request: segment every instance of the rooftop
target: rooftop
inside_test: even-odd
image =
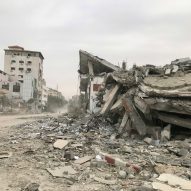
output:
[[[40,51],[36,51],[26,50],[22,47],[17,45],[12,45],[14,46],[8,46],[8,49],[4,49],[4,51],[12,51],[21,52],[19,51],[25,52],[38,53],[39,53],[41,58],[44,59],[44,57]]]

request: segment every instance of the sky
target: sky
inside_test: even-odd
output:
[[[0,0],[0,69],[3,70],[4,60],[4,49],[11,45],[18,45],[23,47],[28,50],[40,51],[45,58],[44,63],[44,76],[48,87],[55,88],[57,87],[67,99],[78,93],[79,80],[77,71],[79,66],[79,50],[81,49],[105,59],[116,65],[121,65],[122,61],[125,60],[129,68],[135,63],[138,65],[150,64],[157,65],[162,65],[167,64],[176,59],[191,56],[191,37],[190,33],[191,29],[191,0],[5,0]]]

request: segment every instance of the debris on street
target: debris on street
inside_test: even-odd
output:
[[[110,120],[100,115],[89,115],[85,116],[85,120],[81,118],[75,119],[71,118],[73,122],[69,125],[66,125],[66,120],[69,116],[65,114],[58,117],[50,117],[21,125],[15,127],[17,131],[9,137],[7,145],[4,149],[8,149],[14,153],[11,158],[3,159],[2,165],[7,166],[18,165],[14,161],[24,160],[30,162],[34,169],[38,169],[36,178],[43,173],[49,181],[63,188],[63,184],[53,182],[57,179],[63,179],[66,190],[72,190],[76,187],[83,184],[88,186],[92,185],[94,190],[98,189],[101,185],[101,190],[140,190],[141,187],[145,190],[153,190],[155,189],[164,190],[168,187],[170,189],[179,190],[190,189],[190,185],[191,173],[190,169],[191,165],[191,138],[180,140],[172,138],[167,142],[161,142],[160,144],[148,143],[139,137],[130,137],[119,135],[118,130],[116,126],[112,126]],[[57,140],[62,140],[70,142],[60,149],[57,149],[54,144]],[[44,187],[40,179],[34,179],[40,185],[39,190]],[[22,149],[22,153],[20,150],[20,145],[26,145]],[[178,181],[178,185],[174,183],[173,178]],[[86,190],[86,186],[82,189]]]
[[[34,188],[41,191],[45,191],[47,187],[53,190],[59,191],[64,190],[69,191],[79,190],[130,191],[149,191],[160,190],[164,191],[169,190],[176,191],[191,190],[191,168],[191,125],[190,121],[191,111],[191,59],[179,59],[174,61],[170,64],[162,67],[158,67],[150,65],[144,66],[134,66],[129,70],[126,69],[126,63],[124,63],[122,68],[115,66],[101,58],[94,56],[84,51],[80,51],[80,67],[79,72],[81,77],[80,82],[81,98],[84,100],[78,116],[74,109],[72,113],[66,113],[55,116],[48,116],[41,119],[12,127],[12,131],[8,133],[8,137],[0,139],[1,159],[1,169],[6,168],[6,172],[9,172],[9,176],[17,180],[9,183],[16,190],[29,189],[28,185],[34,183],[40,186]],[[26,175],[21,177],[16,174],[21,171]],[[83,110],[88,112],[83,113]]]

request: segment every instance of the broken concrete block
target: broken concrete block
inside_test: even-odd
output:
[[[111,180],[112,177],[111,174],[106,174],[105,176],[105,180]]]
[[[119,173],[119,178],[124,179],[128,176],[127,175],[126,171],[120,170]]]
[[[113,103],[114,102],[117,95],[117,93],[120,87],[121,86],[117,84],[112,90],[111,93],[110,93],[107,101],[104,105],[100,113],[103,114],[107,113],[110,109],[112,107]]]
[[[31,183],[27,185],[23,190],[24,191],[39,191],[39,189],[40,185],[36,183]]]
[[[121,107],[122,109],[122,97],[120,97],[114,104],[111,108],[110,111],[112,111],[112,112],[120,109]]]
[[[122,152],[127,153],[132,153],[132,147],[131,147],[124,145],[122,148]]]
[[[65,177],[66,174],[73,175],[77,173],[71,166],[66,166],[62,167],[56,167],[55,169],[47,168],[47,170],[52,176],[57,177]]]
[[[171,69],[169,68],[165,70],[165,75],[170,75],[171,73]]]
[[[60,139],[56,140],[56,141],[53,145],[54,148],[62,149],[66,146],[68,145],[69,141]]]
[[[128,120],[128,114],[126,111],[123,117],[122,121],[119,128],[119,133],[122,133],[122,131],[126,125]]]
[[[172,73],[176,73],[178,71],[179,67],[177,65],[173,65]]]
[[[81,158],[80,158],[73,162],[76,164],[82,164],[86,162],[91,160],[93,157],[94,156],[85,156]]]
[[[122,103],[125,109],[129,116],[131,123],[132,121],[132,126],[135,127],[138,132],[141,136],[145,135],[147,130],[147,127],[145,123],[141,117],[139,113],[136,108],[135,109],[134,103],[133,103],[131,98],[127,97],[128,98],[123,99]]]
[[[191,181],[189,181],[177,176],[176,175],[163,173],[163,174],[160,175],[159,178],[156,178],[160,181],[164,182],[168,182],[169,185],[174,186],[178,186],[182,189],[189,190],[191,190]]]
[[[115,180],[108,180],[97,177],[93,177],[94,180],[100,183],[109,185],[113,185],[117,183],[117,181]]]
[[[144,137],[144,142],[148,144],[152,144],[153,140],[151,138],[147,137],[145,139]]]
[[[169,141],[171,136],[171,124],[169,124],[165,127],[164,128],[161,133],[161,141],[165,142],[163,141]]]
[[[152,184],[153,188],[161,191],[183,191],[183,190],[176,188],[174,188],[166,184],[158,182],[153,182]]]
[[[185,149],[183,148],[182,150],[181,148],[177,154],[178,156],[182,157],[187,155],[189,151],[187,150],[189,149]]]

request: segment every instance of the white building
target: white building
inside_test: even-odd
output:
[[[24,50],[24,48],[17,46],[9,46],[8,49],[5,49],[4,64],[4,71],[12,76],[18,77],[18,80],[24,85],[23,94],[25,100],[26,100],[30,97],[29,94],[32,95],[32,92],[34,88],[34,82],[36,87],[37,93],[37,98],[39,101],[39,103],[41,103],[42,97],[42,91],[43,61],[44,58],[41,52],[36,51]],[[26,82],[23,81],[27,80],[26,81]]]
[[[63,97],[62,93],[57,90],[50,88],[48,88],[48,96],[54,96],[52,97],[62,98]]]
[[[36,81],[34,77],[33,77],[31,73],[27,73],[29,74],[24,75],[23,82],[22,99],[27,102],[31,99],[33,99],[37,98],[37,94],[36,96],[35,94],[37,90],[36,85]]]

